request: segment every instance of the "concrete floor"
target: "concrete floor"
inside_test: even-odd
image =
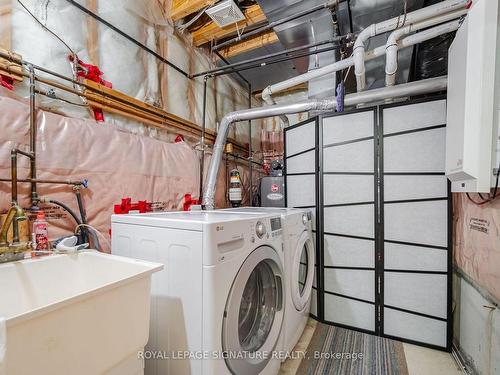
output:
[[[452,357],[449,353],[444,352],[409,344],[403,344],[406,358],[409,375],[455,375],[462,374]],[[297,351],[306,351],[317,324],[316,320],[309,319],[308,323],[301,338],[293,350]],[[301,359],[289,359],[282,364],[279,375],[294,375],[300,366]]]

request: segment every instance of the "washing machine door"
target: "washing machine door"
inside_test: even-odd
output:
[[[246,259],[239,270],[231,288],[226,305],[223,321],[222,343],[226,363],[232,373],[240,375],[251,374],[258,374],[264,369],[271,358],[281,333],[283,318],[283,299],[284,293],[282,281],[283,277],[282,264],[276,251],[268,246],[261,246],[254,250]]]
[[[315,253],[314,243],[313,242],[310,233],[307,231],[303,231],[298,241],[293,255],[291,267],[290,288],[293,303],[297,311],[302,311],[309,302],[309,299],[311,294],[314,275]]]

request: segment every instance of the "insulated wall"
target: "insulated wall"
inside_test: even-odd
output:
[[[107,26],[95,20],[65,0],[20,0],[41,23],[60,37],[66,45],[36,22],[16,0],[0,0],[0,47],[20,54],[28,61],[69,77],[73,76],[72,67],[67,57],[74,52],[84,62],[97,65],[104,74],[103,78],[113,84],[113,88],[199,125],[202,123],[203,77],[189,79],[185,76]],[[194,48],[188,36],[179,33],[168,18],[169,1],[125,0],[79,0],[78,2],[149,48],[167,59],[190,75],[215,67],[211,57],[201,48]],[[247,88],[228,76],[208,79],[206,114],[206,128],[216,130],[218,122],[230,111],[249,108]],[[172,141],[176,133],[149,127],[139,122],[115,114],[105,113],[106,122],[115,124],[126,131],[168,141]],[[39,103],[45,108],[77,118],[92,118],[92,113],[85,107],[70,105],[57,100],[39,96]],[[232,129],[230,135],[242,144],[248,143],[249,126],[239,126]],[[254,121],[255,130],[252,137],[254,149],[259,149],[259,132],[262,121]],[[82,105],[80,98],[56,89],[56,95]],[[26,79],[24,84],[16,84],[16,92],[24,97],[28,95]],[[254,106],[261,104],[255,101]]]

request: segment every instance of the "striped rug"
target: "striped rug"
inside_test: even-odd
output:
[[[296,374],[303,375],[408,375],[406,360],[402,343],[397,341],[324,324],[318,322],[317,326],[304,357]]]

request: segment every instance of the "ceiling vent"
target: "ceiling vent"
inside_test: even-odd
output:
[[[221,28],[231,24],[233,24],[245,19],[245,17],[242,12],[235,3],[231,0],[225,0],[218,3],[212,7],[206,10],[206,14]]]

